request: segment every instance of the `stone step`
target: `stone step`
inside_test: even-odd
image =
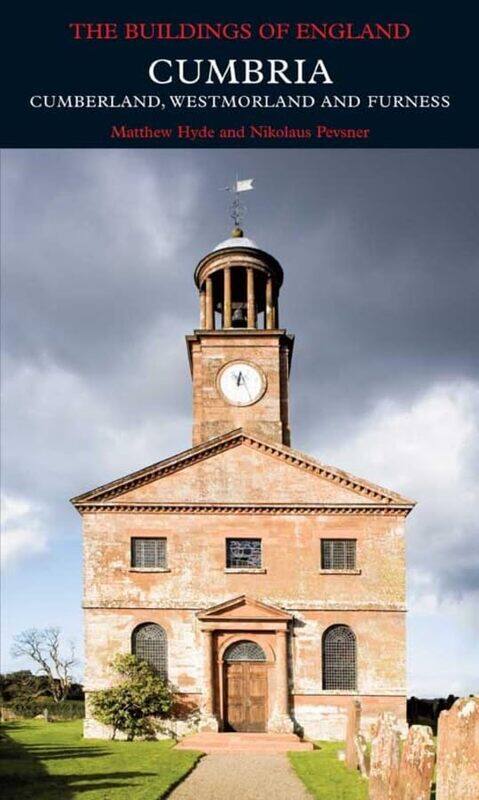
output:
[[[306,743],[298,743],[289,747],[276,746],[276,747],[263,745],[244,747],[230,747],[223,745],[213,746],[215,745],[190,745],[181,747],[177,745],[177,749],[184,750],[196,750],[208,755],[211,754],[258,754],[270,755],[283,754],[290,752],[307,752],[313,749],[312,745],[310,746]]]
[[[223,740],[240,741],[240,740],[249,741],[253,740],[284,741],[298,741],[299,737],[293,733],[256,732],[221,732],[203,731],[190,736],[193,736],[215,740],[219,737]]]
[[[241,742],[247,743],[254,742],[282,742],[284,743],[301,741],[298,736],[290,735],[285,735],[283,736],[265,733],[256,735],[239,733],[235,734],[225,734],[221,733],[211,734],[212,733],[205,734],[201,733],[193,734],[196,738],[200,738],[204,740],[230,742],[240,743]]]
[[[199,733],[188,736],[177,744],[175,749],[183,750],[188,749],[199,750],[207,754],[216,753],[232,753],[236,752],[247,753],[266,753],[270,754],[283,753],[290,751],[309,751],[313,749],[313,743],[302,741],[295,734],[241,733]]]

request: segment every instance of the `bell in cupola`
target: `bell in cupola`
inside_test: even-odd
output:
[[[237,328],[242,328],[247,327],[247,323],[246,306],[244,303],[236,304],[236,308],[233,309],[232,320],[232,327]]]

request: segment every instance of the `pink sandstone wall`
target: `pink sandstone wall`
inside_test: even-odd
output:
[[[85,602],[87,606],[204,608],[243,593],[288,608],[350,608],[403,610],[405,598],[403,519],[391,516],[261,515],[110,513],[92,513],[84,516]],[[225,572],[225,538],[230,537],[260,537],[262,542],[264,574],[232,574]],[[136,572],[130,569],[130,540],[132,536],[165,536],[168,541],[168,573]],[[320,538],[351,537],[357,539],[357,564],[360,574],[320,574]]]
[[[294,718],[309,737],[323,739],[343,739],[347,706],[352,694],[343,692],[326,692],[321,689],[321,637],[331,623],[349,624],[356,633],[358,649],[358,698],[363,706],[362,727],[367,735],[375,716],[383,710],[391,710],[405,723],[404,615],[400,613],[293,611],[298,622],[291,642],[292,708]],[[130,651],[131,633],[140,622],[157,622],[164,627],[168,637],[169,676],[187,704],[199,704],[201,699],[203,666],[201,631],[194,610],[166,609],[88,609],[86,613],[86,636],[87,664],[85,683],[87,692],[107,687],[113,678],[109,665],[112,655]],[[275,680],[275,635],[247,632],[246,637],[258,640],[272,665],[269,677],[269,693],[274,704]],[[223,638],[229,634],[219,634],[216,641],[217,651],[221,648]],[[220,684],[220,667],[217,661],[215,683]]]
[[[169,676],[189,701],[196,702],[202,693],[202,636],[195,612],[243,593],[292,611],[297,621],[292,642],[293,705],[296,719],[308,735],[317,738],[340,738],[344,733],[345,705],[350,695],[321,691],[321,638],[328,625],[342,623],[350,625],[358,639],[358,694],[364,705],[363,724],[366,730],[376,712],[390,709],[405,719],[405,655],[403,519],[389,516],[286,516],[98,513],[85,515],[86,689],[93,690],[104,687],[111,681],[108,664],[114,652],[129,651],[131,632],[138,623],[149,621],[160,623],[168,633]],[[225,573],[225,536],[262,537],[264,574]],[[357,537],[357,563],[360,574],[320,574],[320,537]],[[168,572],[136,572],[130,569],[130,539],[132,535],[168,537]]]

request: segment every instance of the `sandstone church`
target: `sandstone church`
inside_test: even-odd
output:
[[[406,711],[405,666],[405,520],[414,504],[403,496],[290,448],[289,377],[294,337],[280,326],[278,306],[284,272],[277,260],[236,229],[200,261],[194,274],[200,305],[200,326],[186,337],[193,389],[193,447],[73,498],[72,502],[84,519],[84,599],[86,654],[85,687],[87,694],[108,686],[113,679],[110,662],[118,652],[132,652],[145,659],[174,684],[186,707],[198,709],[200,731],[304,732],[305,736],[324,739],[344,738],[346,712],[352,698],[360,700],[364,727],[383,711],[391,711],[404,723]],[[85,736],[107,735],[107,731],[88,715],[88,701]]]

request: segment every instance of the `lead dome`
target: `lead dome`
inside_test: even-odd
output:
[[[241,235],[234,236],[234,235],[231,236],[218,244],[213,248],[213,252],[232,247],[238,247],[255,249],[259,249],[257,243],[253,240],[245,236],[241,230]]]

